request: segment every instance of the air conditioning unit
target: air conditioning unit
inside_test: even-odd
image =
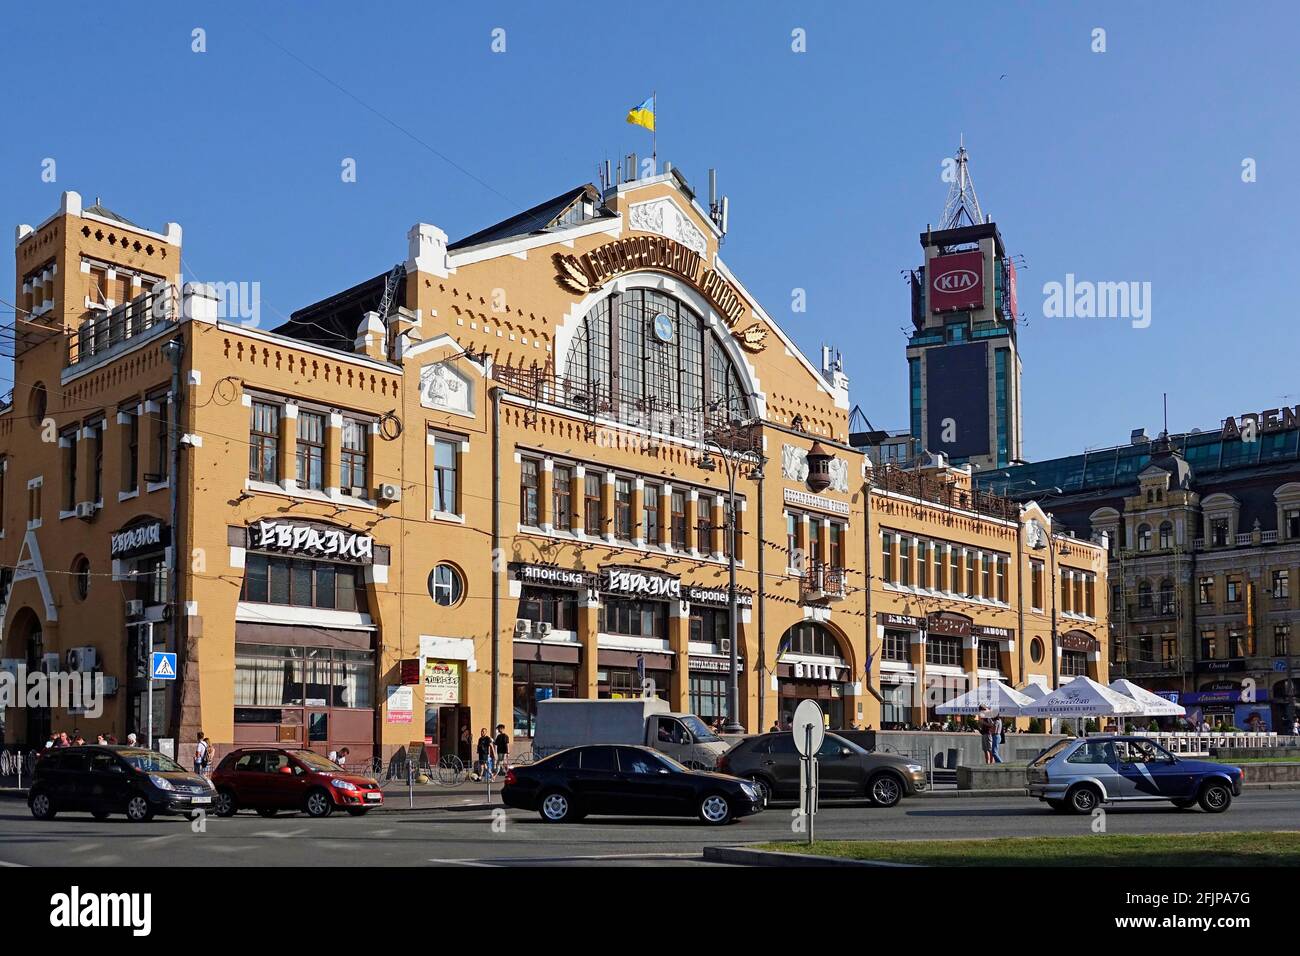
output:
[[[69,649],[66,653],[66,666],[68,671],[76,673],[95,671],[97,663],[97,655],[95,647],[83,646]]]
[[[721,653],[729,653],[731,649],[731,642],[730,638],[721,638],[719,644]]]
[[[531,634],[533,622],[528,619],[517,619],[515,623],[514,634]]]
[[[380,501],[389,502],[397,502],[401,500],[401,486],[395,483],[384,483],[379,486],[378,493],[378,497]]]
[[[543,621],[536,623],[534,629],[536,634],[540,637],[544,638],[549,635],[553,628],[553,624]]]
[[[77,503],[75,509],[75,514],[77,518],[88,521],[92,521],[96,515],[96,508],[94,502],[86,501]]]
[[[47,674],[57,672],[60,664],[60,657],[58,653],[50,652],[42,655],[41,662],[41,671]]]
[[[144,612],[144,604],[143,600],[135,599],[125,601],[125,613],[128,618],[137,618],[143,616]]]
[[[349,489],[349,493],[352,498],[364,499],[367,494],[367,489],[362,486],[351,486]]]

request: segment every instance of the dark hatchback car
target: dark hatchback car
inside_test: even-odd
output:
[[[212,781],[216,789],[215,812],[226,818],[243,809],[255,810],[264,817],[272,817],[282,810],[303,811],[313,817],[327,817],[338,807],[351,815],[360,817],[374,807],[383,806],[383,795],[377,780],[348,772],[326,758],[310,750],[274,748],[246,748],[233,751],[224,758],[213,773]]]
[[[759,793],[747,782],[725,774],[692,770],[653,749],[639,746],[589,745],[566,749],[533,764],[509,769],[501,797],[506,806],[538,811],[544,821],[556,823],[573,822],[589,814],[663,816],[697,816],[708,825],[721,825],[764,809]]]
[[[924,767],[901,755],[869,752],[835,733],[826,733],[817,755],[819,763],[819,796],[826,800],[869,800],[877,806],[889,807],[927,787]],[[792,735],[786,731],[746,737],[719,758],[718,770],[748,780],[759,790],[764,801],[799,799],[800,760]]]
[[[89,812],[99,821],[119,812],[133,822],[146,822],[156,814],[193,814],[211,807],[215,793],[207,780],[186,770],[165,755],[142,748],[107,746],[73,747],[50,751],[38,760],[28,798],[29,809],[37,819],[48,820],[65,811]]]

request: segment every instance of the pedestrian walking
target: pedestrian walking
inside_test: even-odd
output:
[[[981,705],[979,709],[978,730],[981,737],[981,749],[985,764],[993,764],[992,724],[986,715],[988,710],[987,706]]]
[[[206,758],[207,746],[204,734],[201,731],[197,733],[196,744],[196,748],[193,765],[194,774],[202,775]]]
[[[1000,747],[1004,740],[1004,729],[1003,722],[1000,716],[995,716],[991,725],[991,751],[992,763],[999,764],[1003,763],[1000,753]]]
[[[510,739],[504,724],[497,724],[497,732],[494,741],[494,745],[496,756],[496,767],[501,773],[509,770],[509,751]]]
[[[204,750],[201,774],[204,776],[210,776],[212,766],[215,764],[215,747],[210,738],[205,735],[203,738]]]
[[[494,745],[486,727],[481,729],[476,749],[477,757],[474,767],[474,779],[478,780],[486,776],[490,779],[492,774],[493,766]]]

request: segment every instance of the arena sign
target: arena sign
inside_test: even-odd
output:
[[[1269,409],[1258,412],[1240,415],[1240,424],[1232,415],[1224,419],[1222,435],[1223,439],[1240,439],[1248,442],[1256,440],[1258,435],[1294,429],[1300,426],[1300,405],[1295,406]]]
[[[367,563],[373,560],[373,537],[336,528],[324,528],[306,524],[264,520],[248,527],[250,549],[283,551],[321,558],[332,558]]]
[[[701,256],[674,240],[653,236],[633,236],[606,243],[580,256],[556,253],[553,257],[561,284],[572,291],[585,294],[604,285],[621,274],[646,269],[656,269],[680,276],[698,288],[715,308],[725,317],[729,325],[733,326],[745,316],[748,306],[732,285],[716,270],[704,268]]]

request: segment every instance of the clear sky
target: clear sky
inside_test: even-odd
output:
[[[649,150],[649,133],[625,123],[626,110],[658,90],[660,159],[673,161],[702,193],[712,165],[732,203],[724,260],[815,362],[823,342],[843,349],[853,395],[877,427],[907,427],[905,337],[910,301],[901,271],[920,263],[919,232],[940,217],[946,193],[940,166],[964,133],[980,203],[997,221],[1011,253],[1024,256],[1020,293],[1026,457],[1037,459],[1125,441],[1131,428],[1160,429],[1161,392],[1169,392],[1171,430],[1216,426],[1223,416],[1299,402],[1295,264],[1285,252],[1300,204],[1297,34],[1300,6],[1293,3],[688,3],[71,3],[51,0],[7,11],[0,43],[7,87],[0,99],[0,221],[39,224],[70,188],[149,228],[181,222],[188,280],[261,282],[262,325],[404,260],[409,225],[432,221],[455,239],[594,177],[598,160]],[[1076,280],[1150,283],[1150,321],[1045,317],[1043,285]],[[793,289],[806,289],[807,312],[791,313]],[[357,182],[342,181],[342,162],[355,159]],[[192,52],[194,28],[206,31],[206,52]],[[44,160],[55,159],[56,182],[42,181]],[[794,52],[793,30],[805,30],[806,52]],[[493,52],[493,30],[504,30],[505,52]],[[1094,52],[1094,29],[1104,29],[1105,52]],[[1250,158],[1257,181],[1242,182]]]

